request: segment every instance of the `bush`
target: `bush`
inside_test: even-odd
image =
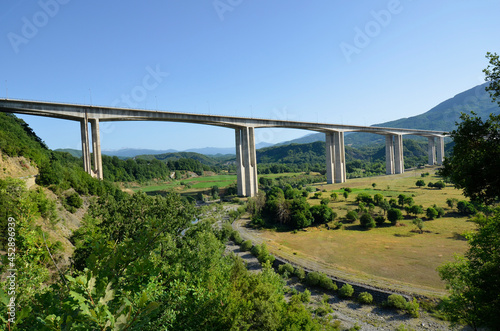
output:
[[[306,275],[304,269],[300,267],[296,267],[294,271],[294,275],[297,276],[300,281],[303,281],[306,277]]]
[[[373,301],[373,297],[370,293],[366,292],[363,292],[358,295],[358,301],[363,304],[371,304]]]
[[[327,290],[331,290],[336,291],[338,288],[336,284],[337,283],[334,283],[332,279],[329,278],[326,274],[322,273],[320,273],[320,279],[319,286]]]
[[[403,296],[397,294],[393,294],[388,297],[387,304],[390,307],[403,310],[406,308],[407,301],[406,300]]]
[[[241,245],[243,241],[240,234],[238,233],[240,232],[234,231],[233,230],[231,237],[231,238],[237,245]]]
[[[251,249],[250,253],[256,257],[259,257],[257,256],[261,255],[261,246],[259,245],[254,245]]]
[[[376,226],[380,226],[384,224],[386,220],[384,216],[383,216],[380,215],[375,218],[375,223],[378,225]]]
[[[243,251],[249,251],[252,247],[253,246],[251,241],[249,240],[244,241],[241,245],[240,248]]]
[[[306,303],[310,302],[311,294],[311,292],[307,289],[305,289],[302,293],[301,292],[299,296],[301,301],[301,302]]]
[[[340,296],[346,298],[352,297],[354,291],[353,287],[349,284],[346,283],[340,288],[339,293]]]
[[[321,274],[318,272],[313,271],[308,273],[305,278],[306,283],[311,286],[317,286],[320,284],[321,278]]]
[[[439,215],[437,210],[432,207],[428,207],[430,208],[427,208],[426,213],[427,218],[431,220],[437,218],[438,216]]]
[[[400,210],[395,208],[391,208],[393,209],[388,210],[387,215],[388,220],[390,221],[392,225],[395,225],[399,219],[400,220],[403,219],[403,216]]]
[[[373,203],[373,201],[372,196],[367,193],[359,193],[356,198],[355,201],[358,203],[362,202],[366,204]]]
[[[76,192],[75,192],[66,197],[66,202],[68,205],[77,209],[83,206],[83,201],[80,197]]]
[[[445,215],[445,211],[444,208],[436,206],[435,204],[433,207],[437,212],[438,214],[438,216],[436,217],[440,218],[444,216]]]
[[[476,210],[473,204],[464,200],[457,202],[457,208],[460,213],[464,215],[472,215],[476,213]]]
[[[367,229],[375,228],[376,224],[374,220],[370,214],[366,213],[361,216],[360,221],[361,226]]]
[[[422,187],[426,185],[424,180],[420,179],[419,181],[418,179],[415,185],[418,187]]]
[[[286,271],[288,274],[288,275],[292,275],[294,272],[294,268],[291,264],[287,263],[285,264],[279,265],[278,269],[278,273],[283,275]]]
[[[346,217],[345,217],[348,221],[353,222],[357,220],[358,219],[358,215],[356,211],[349,211],[346,215]]]

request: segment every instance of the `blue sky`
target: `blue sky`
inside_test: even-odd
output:
[[[441,0],[359,1],[319,0],[309,2],[293,0],[204,0],[192,1],[170,0],[127,1],[27,0],[3,0],[0,5],[0,98],[11,98],[165,110],[358,125],[370,125],[420,114],[458,93],[484,82],[482,70],[487,66],[486,51],[499,52],[500,1]],[[234,130],[193,124],[142,122],[102,123],[101,139],[102,149],[139,148],[184,150],[189,148],[234,146]],[[50,148],[80,148],[79,124],[75,122],[29,116],[22,116]],[[302,136],[309,132],[281,129],[256,130],[257,142],[268,141],[274,143]]]

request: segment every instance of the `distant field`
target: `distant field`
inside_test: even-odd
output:
[[[133,191],[138,192],[136,191],[150,192],[167,190],[171,190],[191,192],[198,190],[204,190],[216,185],[220,188],[224,188],[232,184],[235,184],[237,180],[236,175],[214,175],[212,176],[203,176],[166,182],[162,184],[146,185],[145,186],[132,188]],[[282,173],[280,174],[266,174],[258,175],[258,177],[277,178],[287,176],[297,176],[303,173]]]
[[[427,233],[419,234],[410,231],[416,229],[409,218],[400,222],[404,226],[394,227],[387,222],[385,226],[367,231],[360,228],[358,221],[353,224],[346,224],[344,230],[328,230],[324,227],[312,228],[296,233],[265,230],[259,234],[267,240],[271,251],[291,259],[298,258],[317,262],[332,272],[339,271],[375,283],[379,280],[383,284],[406,283],[439,292],[444,291],[444,283],[440,280],[436,268],[445,262],[453,260],[454,254],[463,254],[467,248],[467,242],[463,240],[462,233],[475,229],[475,224],[470,222],[465,218],[454,218],[454,211],[449,209],[446,204],[446,198],[464,199],[460,191],[449,185],[443,190],[415,187],[416,180],[423,179],[426,183],[440,180],[432,175],[434,171],[428,169],[414,171],[400,175],[353,179],[342,184],[314,185],[322,190],[327,190],[322,197],[329,197],[331,192],[339,192],[341,187],[351,187],[353,191],[345,202],[340,194],[337,201],[329,204],[342,218],[348,210],[356,209],[354,200],[359,191],[371,194],[380,193],[388,198],[403,194],[413,197],[416,204],[423,205],[424,209],[435,204],[446,209],[447,217],[424,222],[424,229]],[[430,177],[420,177],[421,172],[432,172]],[[310,204],[318,204],[320,199],[309,199]],[[371,186],[376,183],[375,189]]]

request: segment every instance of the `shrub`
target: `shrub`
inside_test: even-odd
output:
[[[437,217],[440,218],[444,216],[445,215],[445,211],[444,208],[436,206],[435,204],[433,207],[437,212],[438,213]]]
[[[251,249],[251,254],[255,256],[256,257],[257,257],[261,254],[261,250],[262,250],[260,245],[254,245]]]
[[[306,289],[301,293],[300,293],[299,297],[301,302],[306,303],[310,302],[311,294],[311,292],[307,289]]]
[[[294,272],[294,268],[291,264],[287,263],[285,264],[283,264],[278,267],[278,271],[280,274],[284,274],[286,272],[289,274],[287,275],[292,275]]]
[[[311,286],[317,286],[320,284],[321,278],[321,274],[318,272],[313,271],[308,273],[305,278],[306,283]]]
[[[243,241],[239,232],[235,231],[233,231],[231,237],[231,238],[237,245],[241,245]]]
[[[68,205],[77,209],[83,206],[83,201],[78,194],[78,193],[75,192],[66,197],[66,202]]]
[[[331,290],[336,291],[338,288],[336,284],[325,274],[324,273],[320,273],[320,279],[319,286],[327,290]]]
[[[361,226],[362,226],[367,229],[375,228],[376,224],[374,220],[370,214],[366,213],[361,216],[360,221]]]
[[[336,201],[338,197],[338,194],[336,192],[332,192],[330,196],[333,201]]]
[[[355,201],[358,203],[362,202],[366,204],[370,203],[374,203],[373,202],[372,196],[367,193],[359,193],[356,198]]]
[[[373,297],[370,293],[366,292],[363,292],[358,295],[358,301],[363,304],[371,304],[373,301]]]
[[[387,301],[387,305],[394,308],[404,310],[406,307],[407,302],[405,298],[402,296],[398,294],[393,294],[389,296]]]
[[[306,277],[306,275],[304,269],[300,267],[296,267],[294,271],[294,275],[297,276],[300,281],[303,281]]]
[[[441,180],[439,181],[435,183],[434,183],[433,187],[435,188],[442,189],[446,187],[446,184]]]
[[[340,288],[339,293],[340,296],[345,298],[352,297],[354,291],[353,287],[349,284],[346,283]]]
[[[413,224],[419,229],[420,233],[423,233],[423,230],[424,224],[422,220],[423,219],[417,218],[413,220]]]
[[[457,202],[457,208],[460,213],[464,215],[471,215],[476,213],[475,207],[471,203],[464,200]]]
[[[391,208],[393,209],[388,210],[387,215],[388,220],[390,221],[392,225],[395,225],[399,219],[400,220],[403,219],[403,216],[400,210],[395,208]]]
[[[384,216],[383,216],[380,215],[375,218],[375,223],[378,225],[376,226],[380,226],[384,224],[386,220]]]
[[[240,248],[243,251],[249,251],[252,247],[253,246],[251,241],[249,240],[244,241],[241,245]]]
[[[353,222],[357,220],[358,219],[358,215],[356,211],[349,211],[346,215],[346,217],[345,217],[348,221]]]
[[[419,181],[418,179],[415,185],[418,187],[422,187],[425,186],[425,181],[421,179]]]
[[[438,211],[432,207],[428,207],[430,208],[427,208],[426,213],[427,218],[431,220],[437,218],[438,216]]]
[[[407,302],[406,304],[405,311],[413,317],[416,318],[420,317],[419,316],[419,304],[416,300],[415,297],[412,302]]]

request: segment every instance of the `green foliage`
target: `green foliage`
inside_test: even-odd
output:
[[[418,229],[420,233],[423,233],[424,222],[419,218],[417,218],[412,221],[412,222]]]
[[[404,219],[403,218],[403,216],[400,210],[395,208],[391,208],[393,209],[388,210],[387,215],[388,220],[390,221],[392,225],[396,225],[398,220]]]
[[[345,283],[339,290],[339,295],[344,298],[350,298],[354,294],[354,290],[352,286],[349,284]]]
[[[308,285],[313,286],[319,286],[321,279],[322,278],[320,273],[315,271],[313,271],[306,274],[305,281]]]
[[[385,223],[386,219],[384,216],[383,216],[380,215],[375,217],[375,222],[377,226],[381,226]]]
[[[299,267],[296,267],[294,271],[294,275],[298,277],[299,280],[302,281],[306,278],[306,274],[303,268]]]
[[[325,274],[324,273],[320,273],[320,278],[319,283],[318,285],[323,288],[327,290],[336,291],[338,288],[335,282]]]
[[[231,239],[238,245],[241,245],[243,243],[243,239],[241,237],[240,233],[236,231],[233,231],[231,235]]]
[[[498,326],[497,313],[500,309],[500,301],[498,295],[500,288],[500,279],[497,274],[500,269],[500,255],[496,253],[500,248],[500,211],[496,210],[490,217],[481,216],[473,219],[480,224],[477,232],[467,235],[469,248],[464,257],[456,257],[456,261],[445,264],[438,269],[440,276],[447,284],[450,295],[444,303],[443,308],[452,321],[469,324],[475,328],[482,326],[488,326],[494,329]]]
[[[247,240],[243,242],[240,247],[241,251],[250,251],[250,249],[251,249],[253,245],[251,241],[249,240]]]
[[[285,271],[288,276],[294,275],[293,274],[295,270],[294,268],[291,264],[287,263],[285,264],[283,264],[279,265],[278,270],[279,274],[285,274]]]
[[[336,201],[338,197],[338,194],[336,192],[332,192],[330,195],[331,199],[334,201]]]
[[[457,203],[458,203],[458,199],[454,198],[447,198],[446,202],[449,208],[454,208]]]
[[[387,304],[390,307],[396,308],[397,309],[404,310],[406,306],[407,302],[407,300],[402,296],[398,294],[393,294],[388,297]]]
[[[75,191],[74,193],[73,193],[66,197],[66,203],[71,207],[77,208],[77,209],[82,207],[83,203],[83,201],[80,197]]]
[[[349,211],[346,215],[345,217],[347,221],[353,222],[357,220],[358,219],[358,215],[356,211]]]
[[[424,187],[426,185],[424,180],[420,179],[419,181],[418,179],[415,185],[418,187]]]
[[[422,206],[420,205],[412,205],[410,208],[410,213],[415,215],[416,216],[424,213],[424,210]]]
[[[473,204],[467,201],[463,200],[457,202],[457,208],[459,212],[463,215],[472,215],[476,213],[476,209]]]
[[[319,205],[311,206],[310,211],[313,218],[314,219],[313,224],[324,224],[333,221],[337,216],[337,214],[329,207],[323,204]]]
[[[500,98],[500,63],[499,56],[495,53],[487,52],[486,56],[489,60],[489,64],[487,68],[483,69],[483,71],[485,74],[485,80],[490,82],[489,86],[485,88],[489,93],[493,101],[497,101],[500,106],[500,101],[496,99]]]
[[[299,294],[301,302],[305,303],[309,303],[311,298],[311,292],[307,289],[306,289],[301,293]]]
[[[373,297],[370,293],[366,292],[361,292],[358,296],[358,301],[363,304],[371,304],[373,301]]]
[[[359,193],[355,199],[356,203],[358,203],[362,202],[366,204],[371,203],[373,203],[373,199],[372,199],[371,195],[370,195],[366,193]]]
[[[367,213],[364,213],[360,218],[360,225],[366,229],[370,229],[375,227],[376,225],[375,221],[371,215]]]
[[[432,220],[438,217],[439,215],[438,211],[434,208],[432,207],[428,207],[426,211],[426,215],[428,219]]]
[[[455,143],[452,155],[446,158],[440,174],[455,184],[455,187],[464,190],[464,195],[475,201],[482,203],[490,203],[498,200],[500,193],[500,174],[497,169],[500,169],[500,144],[497,143],[500,139],[500,115],[495,115],[491,114],[489,118],[484,120],[473,113],[471,115],[463,114],[461,115],[462,122],[457,124],[457,129],[450,133]]]

